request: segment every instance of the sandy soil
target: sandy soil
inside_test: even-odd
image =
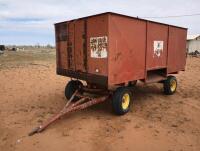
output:
[[[188,58],[186,71],[180,73],[177,77],[179,83],[177,93],[172,96],[167,96],[163,94],[161,84],[144,85],[140,82],[134,89],[134,102],[129,113],[124,116],[117,116],[113,114],[111,107],[110,101],[94,106],[85,110],[70,114],[58,121],[41,134],[37,134],[31,137],[27,136],[28,132],[51,116],[62,108],[66,101],[64,94],[64,88],[68,78],[56,75],[54,61],[42,61],[22,66],[8,68],[10,67],[0,69],[0,120],[0,151],[10,151],[14,150],[19,151],[42,151],[46,150],[51,151],[73,150],[77,151],[82,150],[108,150],[119,151],[126,150],[145,151],[149,150],[156,151],[200,151],[200,62],[200,58]]]

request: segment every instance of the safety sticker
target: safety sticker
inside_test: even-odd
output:
[[[91,37],[90,40],[90,45],[91,57],[94,58],[107,58],[107,48],[108,40],[107,36],[104,36],[100,37]]]
[[[162,52],[163,52],[164,45],[164,41],[154,41],[154,52],[153,57],[160,57]]]

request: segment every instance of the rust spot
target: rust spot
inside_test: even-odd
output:
[[[116,61],[119,59],[122,54],[120,53],[122,52],[118,52],[117,54],[116,52],[116,55],[114,59]]]

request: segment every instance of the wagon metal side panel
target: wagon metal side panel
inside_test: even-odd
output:
[[[75,26],[74,32],[75,36],[74,43],[75,47],[74,45],[75,52],[74,50],[75,56],[74,54],[75,58],[75,70],[77,71],[86,72],[87,66],[87,56],[86,39],[85,41],[86,37],[86,20],[85,20],[81,19],[83,20],[78,20],[74,22]]]
[[[166,68],[167,64],[167,55],[168,37],[168,27],[169,26],[160,24],[149,22],[147,22],[147,46],[146,70],[151,70],[155,69]]]
[[[115,15],[110,15],[109,18],[109,68],[108,66],[109,72],[108,83],[109,85],[118,84],[130,81],[141,79],[143,79],[145,75],[145,61],[146,39],[146,22],[144,21],[139,20]]]
[[[71,22],[67,22],[67,32],[68,30],[67,35],[67,55],[68,69],[73,70],[75,70],[75,22],[73,21],[69,21]]]
[[[68,64],[67,59],[68,58],[67,53],[67,24],[65,23],[61,23],[63,24],[58,24],[55,26],[56,38],[55,37],[56,41],[56,63],[58,68],[68,69],[66,68],[68,68]]]
[[[67,69],[68,69],[67,57],[68,57],[66,52],[67,48],[67,42],[61,41],[63,42],[59,42],[59,54],[60,68]]]
[[[107,76],[108,68],[108,15],[106,14],[104,15],[96,16],[88,18],[87,21],[87,48],[88,54],[87,59],[88,69],[88,73],[92,74],[99,75]]]
[[[168,54],[168,58],[167,65],[168,63],[167,73],[171,73],[183,70],[185,69],[186,59],[186,45],[187,29],[179,28],[170,26],[169,29],[169,39]]]

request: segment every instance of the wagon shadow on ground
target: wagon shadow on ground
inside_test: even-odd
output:
[[[154,84],[146,85],[139,83],[140,84],[132,88],[133,96],[132,103],[134,103],[136,105],[142,106],[142,105],[150,100],[151,100],[152,97],[158,97],[156,96],[166,97],[166,95],[164,95],[162,87],[162,84]],[[89,109],[90,110],[95,111],[102,112],[106,114],[114,114],[112,110],[112,99],[111,97],[108,101],[105,101],[105,102],[94,106]]]
[[[113,111],[112,106],[111,99],[83,110],[70,113],[64,116],[56,122],[52,124],[49,128],[49,129],[56,128],[59,124],[64,125],[68,124],[72,122],[72,123],[78,120],[82,120],[92,118],[100,118],[104,119],[114,117],[116,116]],[[133,104],[134,104],[131,108],[131,113],[129,114],[136,114],[136,116],[142,112],[146,112],[145,108],[147,108],[148,111],[150,107],[145,105],[148,104],[148,101],[152,101],[152,98],[153,97],[161,96],[165,97],[162,90],[162,85],[160,84],[144,85],[140,83],[132,89],[133,91]],[[40,121],[42,121],[41,123],[47,122],[45,121],[54,115],[54,114],[60,111],[66,102],[66,100],[64,96],[64,92],[61,93],[57,93],[55,96],[50,95],[47,97],[45,101],[49,101],[52,102],[52,105],[46,107],[46,109],[49,108],[53,109],[53,114],[49,115],[43,115],[46,117]],[[139,110],[142,106],[143,110]],[[54,102],[54,100],[57,100],[57,103]],[[153,101],[157,101],[155,100],[153,100]],[[36,111],[39,112],[41,111]]]
[[[135,103],[137,105],[141,105],[145,102],[149,100],[154,96],[161,96],[165,97],[164,93],[163,93],[161,84],[157,84],[147,85],[140,84],[132,88],[133,94],[133,103]],[[81,111],[82,114],[87,113],[87,114],[91,112],[92,113],[99,112],[102,114],[107,114],[111,115],[113,114],[112,107],[112,98],[109,98],[108,100],[104,102],[93,106],[88,108]],[[64,92],[56,95],[55,98],[52,98],[52,96],[49,96],[50,101],[51,100],[55,100],[56,99],[60,101],[56,103],[59,103],[61,100],[63,105],[64,104],[65,104],[67,100],[66,100],[64,96]],[[70,116],[74,114],[75,113],[70,113]],[[58,105],[60,106],[62,105]]]

